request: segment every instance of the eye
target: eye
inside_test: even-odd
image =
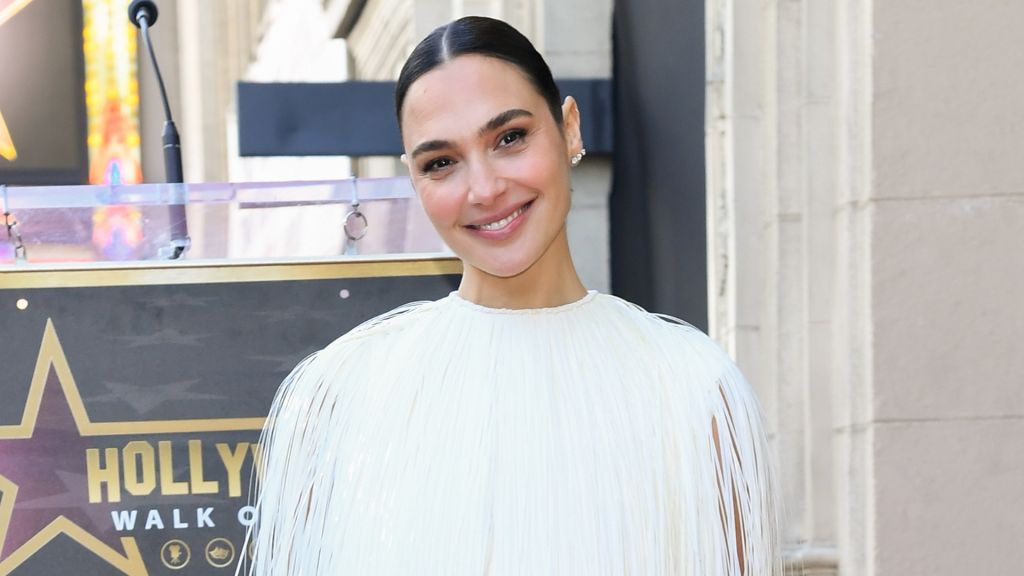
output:
[[[510,146],[522,140],[526,135],[526,130],[522,129],[514,129],[503,134],[499,140],[499,146]]]
[[[454,162],[451,158],[445,157],[441,157],[428,161],[421,169],[422,172],[427,173],[436,172],[447,168],[454,164]]]

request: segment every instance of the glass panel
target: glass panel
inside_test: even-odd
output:
[[[0,267],[23,264],[167,260],[173,251],[172,233],[184,223],[191,243],[183,259],[287,259],[341,256],[449,253],[426,217],[407,178],[303,182],[203,184],[166,184],[30,187],[0,187],[0,206],[16,226],[0,230]]]

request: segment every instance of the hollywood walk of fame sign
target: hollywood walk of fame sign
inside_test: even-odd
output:
[[[299,360],[364,320],[406,302],[441,297],[454,288],[460,266],[453,260],[362,261],[353,262],[263,265],[203,265],[12,271],[0,272],[0,508],[0,574],[56,574],[74,565],[76,574],[222,574],[235,567],[244,552],[245,527],[254,520],[248,488],[260,430],[277,385]]]

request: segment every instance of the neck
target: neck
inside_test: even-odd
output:
[[[576,271],[570,254],[564,226],[559,234],[539,259],[526,270],[512,277],[495,276],[468,265],[465,268],[458,292],[462,298],[480,305],[495,308],[519,309],[553,307],[570,303],[584,297],[587,292]]]

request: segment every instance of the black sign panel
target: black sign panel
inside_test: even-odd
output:
[[[259,432],[278,384],[298,361],[363,321],[407,302],[442,297],[457,286],[459,263],[449,260],[248,266],[202,266],[0,273],[0,574],[57,574],[73,566],[75,574],[232,574],[241,554],[245,529],[254,519],[248,492]]]

